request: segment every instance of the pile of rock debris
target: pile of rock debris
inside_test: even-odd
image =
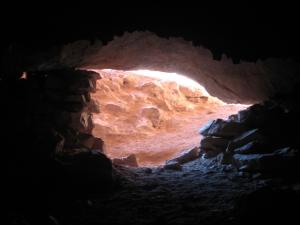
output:
[[[296,110],[290,110],[272,101],[267,101],[263,103],[253,105],[244,110],[240,111],[236,114],[229,116],[227,120],[219,119],[211,121],[206,125],[200,129],[200,133],[203,137],[200,143],[200,150],[196,147],[185,152],[177,158],[167,161],[164,167],[166,169],[180,170],[182,164],[200,157],[204,160],[207,159],[215,159],[218,164],[225,167],[235,168],[242,176],[259,178],[260,177],[275,177],[296,178],[300,164],[300,155],[298,139],[296,133],[291,131],[291,127],[297,127],[298,120]]]
[[[252,175],[275,176],[292,174],[296,172],[299,165],[299,147],[296,140],[295,134],[291,131],[290,127],[296,126],[297,120],[294,113],[275,103],[268,101],[261,104],[256,104],[231,116],[226,120],[218,119],[210,122],[200,130],[200,134],[204,136],[200,144],[200,152],[203,158],[207,158],[218,157],[222,164],[231,164],[238,168],[238,170],[248,176]]]

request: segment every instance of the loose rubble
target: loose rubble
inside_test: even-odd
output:
[[[200,153],[203,158],[209,158],[218,157],[220,164],[233,164],[239,171],[243,172],[252,173],[254,178],[258,178],[262,174],[270,176],[280,176],[283,174],[294,172],[299,168],[299,145],[292,146],[289,137],[282,135],[282,129],[290,116],[282,107],[272,101],[267,101],[261,104],[256,104],[231,116],[226,120],[218,119],[210,122],[199,131],[203,138],[200,143]]]

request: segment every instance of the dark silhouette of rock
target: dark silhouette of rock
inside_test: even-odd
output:
[[[219,137],[230,138],[234,137],[247,130],[247,127],[242,123],[237,122],[228,120],[228,121],[223,120],[221,119],[217,119],[212,122],[208,123],[210,124],[204,128],[200,130],[200,134],[204,135],[205,136],[212,136]]]
[[[200,149],[205,151],[206,150],[214,151],[215,152],[219,153],[225,151],[229,142],[229,140],[225,138],[219,137],[208,136],[203,138],[200,143]]]
[[[173,162],[176,162],[180,164],[183,164],[196,159],[199,157],[199,148],[197,147],[195,147],[184,151],[177,157],[173,159],[167,161],[166,164]]]
[[[234,148],[234,153],[239,154],[248,154],[265,153],[269,152],[273,149],[271,147],[266,144],[264,144],[260,142],[255,140],[256,141],[252,141],[242,146],[235,149]]]
[[[232,151],[232,150],[240,147],[252,141],[262,142],[266,142],[267,141],[265,137],[263,136],[262,132],[258,129],[252,129],[254,130],[250,130],[243,133],[239,136],[235,138],[229,143],[227,151]]]

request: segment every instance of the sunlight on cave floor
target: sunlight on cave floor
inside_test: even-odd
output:
[[[135,153],[139,166],[155,166],[164,164],[166,160],[173,158],[185,150],[199,145],[201,137],[198,132],[199,128],[206,124],[210,120],[218,118],[226,119],[229,115],[237,113],[240,110],[245,109],[249,105],[233,104],[227,104],[215,97],[210,96],[204,88],[196,82],[179,74],[145,70],[133,71],[125,71],[107,69],[103,70],[94,70],[101,75],[102,79],[97,81],[97,92],[92,94],[92,98],[100,107],[100,112],[93,115],[95,127],[92,133],[105,141],[105,150],[108,157],[112,158],[118,158],[125,157]]]

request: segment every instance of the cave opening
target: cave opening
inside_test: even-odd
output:
[[[300,140],[297,130],[300,126],[299,114],[300,86],[299,44],[297,7],[290,10],[282,4],[269,4],[265,7],[251,3],[229,5],[226,1],[226,7],[214,4],[211,10],[202,3],[199,7],[183,4],[178,8],[168,5],[164,9],[162,4],[138,8],[114,5],[111,9],[101,4],[101,8],[82,3],[79,8],[72,4],[64,8],[60,3],[48,12],[46,7],[12,7],[9,18],[4,14],[2,32],[0,74],[2,145],[2,157],[4,161],[3,202],[6,224],[58,224],[62,225],[95,224],[178,224],[255,224],[259,221],[269,223],[281,221],[288,224],[299,220],[297,211],[300,200]],[[127,74],[141,69],[182,74],[191,78],[203,85],[209,94],[220,99],[224,104],[215,99],[191,90],[171,81],[158,81],[153,78],[131,77]],[[116,160],[128,157],[132,152],[136,155],[138,167],[130,167],[116,164]],[[181,160],[181,153],[200,146],[200,153],[197,158]],[[247,109],[228,112],[236,107],[231,103],[252,104]],[[106,68],[113,69],[97,73],[85,69],[101,70]],[[169,75],[160,73],[159,78],[164,78]]]
[[[227,119],[229,115],[234,114],[250,105],[238,104],[230,104],[223,101],[216,97],[210,95],[202,85],[186,76],[175,73],[168,73],[159,71],[143,70],[136,70],[128,71],[109,69],[93,70],[100,74],[101,78],[97,82],[97,87],[96,92],[91,95],[93,101],[98,109],[94,112],[93,117],[94,126],[93,135],[102,139],[105,144],[105,152],[108,157],[112,159],[115,164],[137,167],[137,166],[150,167],[164,165],[166,161],[179,156],[190,150],[196,148],[198,152],[201,136],[198,129],[210,121],[218,118]]]

